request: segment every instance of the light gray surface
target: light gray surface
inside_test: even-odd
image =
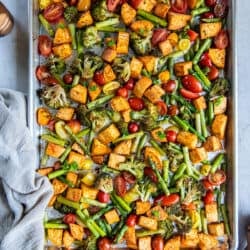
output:
[[[237,33],[238,49],[238,65],[239,87],[239,166],[239,185],[240,201],[239,208],[240,212],[239,223],[240,233],[239,238],[242,242],[246,233],[246,226],[250,221],[250,201],[249,197],[250,191],[250,166],[249,162],[250,144],[250,116],[249,112],[250,100],[250,68],[249,64],[250,48],[249,44],[250,36],[249,30],[250,22],[250,5],[248,0],[241,0],[238,7],[238,29]],[[26,93],[28,89],[28,41],[27,20],[27,15],[26,0],[5,0],[1,1],[9,8],[15,18],[15,28],[9,36],[0,39],[0,74],[1,78],[0,83],[0,87],[7,87],[23,91]],[[243,244],[241,244],[239,249],[243,249]]]

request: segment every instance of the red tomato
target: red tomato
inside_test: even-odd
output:
[[[39,54],[40,54],[45,57],[47,57],[51,54],[52,48],[52,42],[50,38],[46,35],[40,35],[38,38],[38,48]]]
[[[177,135],[176,131],[170,130],[166,131],[166,133],[167,141],[172,142],[176,142]]]
[[[99,191],[97,197],[98,201],[99,201],[103,203],[109,203],[110,199],[110,195],[109,194],[102,191]]]
[[[128,101],[131,108],[132,109],[136,111],[142,111],[140,110],[144,109],[144,102],[141,98],[135,97],[131,97],[133,98],[129,98]]]
[[[209,19],[210,19],[214,18],[214,14],[211,12],[207,12],[202,14],[202,18]]]
[[[133,6],[136,10],[140,4],[142,1],[143,0],[130,0],[130,4],[132,5],[132,8]]]
[[[56,120],[50,120],[47,126],[47,127],[50,131],[54,131],[55,130],[55,126]]]
[[[41,80],[42,83],[46,85],[56,85],[58,83],[57,79],[51,76],[49,76],[46,78]]]
[[[176,81],[174,80],[169,80],[168,82],[163,84],[163,89],[168,93],[172,93],[176,88]]]
[[[182,204],[181,208],[182,206],[182,209],[189,211],[194,210],[196,210],[196,205],[192,202],[187,204]]]
[[[128,184],[134,184],[136,180],[136,177],[129,172],[127,171],[122,171],[122,176]]]
[[[97,84],[101,85],[105,85],[105,80],[104,75],[102,71],[98,71],[96,72],[95,73],[93,79]]]
[[[174,12],[181,13],[185,14],[187,11],[188,6],[187,1],[188,0],[172,0],[171,8]]]
[[[40,81],[50,76],[50,72],[49,74],[47,67],[43,65],[41,65],[37,67],[36,70],[36,76],[39,81]]]
[[[133,214],[131,214],[127,217],[126,224],[126,225],[130,227],[134,227],[136,224],[137,219],[137,215]]]
[[[128,90],[124,87],[122,87],[117,90],[116,95],[119,96],[126,98],[128,97]]]
[[[212,62],[209,56],[209,53],[208,52],[204,52],[206,53],[202,53],[204,54],[202,55],[200,60],[199,63],[201,67],[210,67],[212,66]]]
[[[115,177],[114,182],[114,188],[116,192],[119,196],[124,196],[126,192],[126,183],[124,178],[120,175],[119,175]]]
[[[228,32],[225,30],[221,30],[218,34],[214,39],[214,43],[216,47],[216,48],[220,49],[224,49],[228,47],[229,43],[229,41]]]
[[[61,167],[61,162],[60,161],[56,161],[53,165],[53,169],[56,170],[60,169]]]
[[[81,128],[81,124],[77,119],[73,119],[69,121],[68,120],[67,124],[71,129],[74,134],[78,134],[76,133],[80,132]]]
[[[63,5],[60,3],[53,3],[51,4],[47,7],[45,9],[43,13],[43,14],[45,18],[48,22],[55,22],[59,20],[63,15],[64,9]]]
[[[76,215],[71,213],[68,214],[63,217],[63,222],[67,224],[74,224],[76,221]]]
[[[139,125],[135,122],[129,122],[128,127],[129,134],[130,133],[135,133],[139,131]]]
[[[167,196],[165,195],[161,195],[157,197],[154,201],[155,204],[158,204],[162,206],[171,206],[179,202],[180,198],[181,197],[177,194],[171,194]]]
[[[109,238],[105,237],[101,238],[98,240],[98,250],[111,250],[111,242]]]
[[[213,192],[210,190],[208,192],[207,190],[205,197],[204,198],[204,202],[206,205],[209,204],[213,203],[215,199]]]
[[[120,2],[120,0],[107,0],[107,5],[108,11],[113,12],[115,11]]]
[[[210,68],[210,72],[209,70],[208,76],[209,80],[214,80],[218,78],[219,76],[219,71],[215,66],[211,66]]]
[[[159,29],[155,29],[153,34],[152,37],[151,42],[153,46],[155,46],[159,43],[166,40],[167,37],[169,33],[166,29],[160,28]]]
[[[210,183],[215,186],[217,186],[223,184],[226,180],[226,175],[224,171],[222,170],[218,170],[214,173],[211,173],[208,178]]]
[[[187,31],[187,33],[189,37],[190,41],[194,41],[198,38],[199,34],[196,32],[190,29]]]
[[[192,100],[190,99],[195,99],[199,97],[200,96],[199,93],[194,93],[190,91],[183,88],[181,88],[180,90],[180,94],[185,98],[188,99]]]
[[[160,115],[162,116],[167,114],[167,106],[165,102],[163,101],[157,101],[156,103],[157,109]]]
[[[65,74],[63,77],[63,81],[67,84],[71,84],[73,81],[73,75],[69,73]]]
[[[135,83],[133,78],[131,78],[125,83],[124,87],[128,90],[133,90],[134,86]]]
[[[217,0],[216,3],[215,8],[214,6],[214,11],[215,17],[222,18],[226,16],[228,9],[227,0]]]
[[[168,115],[173,116],[178,115],[179,114],[179,110],[177,105],[172,105],[168,107]]]
[[[164,248],[164,240],[162,236],[161,235],[157,235],[153,237],[152,240],[152,250],[163,250]]]
[[[78,1],[76,0],[67,0],[68,4],[71,6],[72,6],[76,5]]]
[[[203,181],[202,179],[202,183],[205,189],[208,190],[213,190],[213,186],[209,180],[208,179],[204,179]]]
[[[192,75],[187,75],[182,78],[182,83],[185,88],[190,91],[194,93],[200,93],[202,90],[202,86],[198,80],[197,78],[196,78]]]
[[[154,183],[157,183],[158,181],[158,179],[155,173],[151,167],[145,167],[144,170],[144,175],[145,175],[151,179]]]
[[[215,6],[216,2],[216,0],[205,0],[205,2],[208,7],[212,7]]]

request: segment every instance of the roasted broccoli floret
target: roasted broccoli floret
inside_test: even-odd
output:
[[[154,194],[157,190],[157,188],[155,184],[153,183],[147,178],[142,181],[139,181],[135,186],[135,188],[142,201],[148,201],[148,200],[152,194]]]
[[[112,176],[106,173],[103,173],[99,175],[96,181],[96,188],[106,193],[111,193],[113,190],[113,180]]]
[[[58,211],[63,214],[74,213],[75,213],[75,209],[60,203],[56,201],[54,205],[54,208]]]
[[[87,109],[85,105],[79,105],[76,109],[76,114],[77,118],[84,126],[91,127],[91,123],[89,119],[89,115],[90,111]]]
[[[64,61],[64,60],[61,59],[52,55],[53,56],[50,56],[46,62],[46,65],[49,70],[52,74],[60,74],[64,73],[66,69],[66,65]]]
[[[144,171],[145,163],[140,161],[134,161],[130,160],[119,164],[119,170],[123,171],[127,171],[134,175],[137,179],[141,179],[143,177]]]
[[[224,95],[228,92],[229,88],[229,83],[227,79],[223,78],[218,78],[220,79],[215,80],[213,84],[212,83],[212,88],[210,92],[209,91],[209,96],[212,97],[223,95]]]
[[[83,70],[82,77],[86,79],[88,79],[92,78],[96,70],[100,69],[101,68],[103,64],[103,60],[98,56],[93,53],[89,52],[84,55],[83,64]]]
[[[103,21],[109,18],[116,16],[114,13],[108,11],[107,4],[106,5],[106,0],[100,0],[102,1],[97,1],[91,12],[92,16],[95,20],[96,21]]]
[[[64,11],[64,16],[65,20],[69,23],[78,21],[77,20],[78,14],[78,11],[76,7],[74,6],[68,6],[70,7],[66,7]]]
[[[146,37],[142,37],[137,34],[133,32],[131,35],[131,45],[135,53],[139,55],[144,55],[150,53],[150,52],[152,49],[151,41],[152,33],[152,32]]]
[[[70,64],[70,68],[69,70],[72,74],[76,74],[82,76],[83,73],[82,60],[81,58],[75,58],[71,65]]]
[[[104,110],[94,110],[90,112],[89,119],[92,125],[92,128],[94,132],[98,132],[99,131],[103,128],[107,126],[111,121],[106,111]]]
[[[52,86],[48,86],[44,87],[41,93],[41,97],[47,106],[48,106],[55,109],[69,105],[65,91],[59,84]]]
[[[83,43],[84,47],[88,48],[92,48],[95,45],[101,42],[101,38],[96,27],[92,26],[91,27],[87,27],[85,31],[83,33]]]
[[[187,106],[181,106],[180,111],[180,117],[184,120],[189,121],[194,118],[194,115]]]
[[[107,114],[112,121],[112,122],[117,123],[121,121],[121,114],[118,112],[110,110],[107,110]]]
[[[163,235],[166,240],[170,238],[174,233],[174,226],[172,222],[170,220],[166,219],[167,220],[161,221],[159,223],[159,229],[163,229],[164,234]]]
[[[167,64],[168,58],[167,56],[161,56],[163,57],[159,57],[156,59],[155,66],[153,71],[153,75],[159,74],[162,70],[163,71]]]
[[[130,65],[126,58],[118,57],[114,60],[112,67],[113,65],[113,69],[118,77],[124,81],[127,82],[129,79],[131,74]]]
[[[97,250],[97,238],[93,235],[88,236],[83,242],[83,244],[82,248],[79,249],[90,250]]]

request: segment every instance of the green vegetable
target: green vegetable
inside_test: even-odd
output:
[[[146,37],[141,37],[137,34],[134,32],[132,32],[131,35],[130,40],[132,48],[137,55],[144,55],[149,54],[152,49],[151,41],[152,33],[148,33],[150,34]]]
[[[101,38],[99,33],[98,32],[97,28],[93,26],[89,26],[91,27],[88,27],[84,30],[82,35],[83,39],[83,46],[87,48],[91,48],[95,45],[99,44],[101,42]]]
[[[197,132],[201,134],[201,117],[200,113],[196,113],[195,116],[195,127],[197,131]]]
[[[179,166],[178,170],[177,170],[172,178],[171,182],[173,182],[173,183],[177,181],[178,180],[183,177],[185,170],[186,172],[187,166],[185,163],[183,163]]]
[[[81,30],[77,30],[76,33],[76,38],[77,48],[77,52],[78,56],[82,55],[84,51],[83,42],[83,31]]]
[[[113,142],[114,144],[120,142],[121,141],[133,139],[137,137],[138,136],[140,136],[144,133],[141,131],[139,132],[127,135],[124,136],[117,139]]]
[[[205,216],[205,211],[202,209],[200,213],[201,220],[202,230],[205,234],[208,234],[207,221],[206,217]]]
[[[138,229],[140,230],[136,230],[136,237],[139,238],[147,236],[151,236],[159,234],[164,234],[165,232],[165,230],[164,229],[152,230]]]
[[[223,78],[219,78],[214,81],[210,92],[209,91],[209,96],[212,97],[224,95],[228,92],[229,88],[229,83],[227,79]]]
[[[204,40],[203,44],[201,45],[194,58],[193,59],[193,64],[197,64],[199,62],[200,58],[205,51],[209,48],[211,47],[212,43],[212,39],[208,38],[209,39]]]
[[[121,27],[106,26],[105,27],[101,27],[97,29],[100,31],[109,33],[110,32],[121,32],[126,31],[126,29]]]
[[[101,215],[103,215],[107,212],[113,208],[113,206],[109,205],[110,206],[105,206],[107,207],[103,208],[93,215],[92,218],[93,220],[97,220],[103,216]]]
[[[66,64],[65,64],[64,60],[61,59],[52,55],[51,55],[46,62],[46,66],[52,74],[59,74],[59,75],[65,72],[66,68]]]
[[[68,27],[71,35],[72,41],[72,47],[74,50],[77,49],[76,34],[76,28],[75,24],[71,23],[68,25]]]
[[[75,185],[70,181],[65,178],[65,177],[61,175],[62,176],[58,176],[57,179],[58,179],[69,186],[69,187],[74,188]]]
[[[67,141],[53,136],[48,134],[43,134],[41,137],[41,139],[47,141],[61,146],[65,146],[67,143]]]
[[[106,173],[101,173],[98,177],[95,183],[95,187],[99,190],[100,190],[106,193],[111,193],[113,190],[113,179],[111,175]]]
[[[126,232],[128,228],[128,227],[125,223],[125,226],[124,224],[118,233],[115,238],[115,242],[114,240],[115,243],[119,243],[123,237]]]
[[[98,250],[97,247],[97,237],[93,236],[95,235],[92,235],[88,236],[85,240],[84,238],[82,248],[85,250]]]
[[[213,173],[215,173],[218,168],[221,164],[224,159],[224,155],[225,154],[222,153],[218,154],[214,161],[213,161],[210,172]]]
[[[106,20],[101,22],[97,22],[96,21],[95,26],[97,29],[98,30],[101,28],[109,26],[114,26],[120,23],[119,18],[110,18]]]
[[[71,150],[71,146],[68,146],[65,150],[63,154],[61,155],[59,159],[62,164],[64,161],[65,161]]]
[[[87,105],[87,108],[90,110],[102,105],[103,105],[112,99],[115,96],[112,94],[110,95],[106,95],[95,100],[91,102],[90,101]]]
[[[120,206],[120,207],[126,211],[126,212],[130,213],[132,209],[131,208],[129,205],[130,204],[125,203],[127,202],[125,201],[119,196],[118,196],[114,193],[111,194],[112,199],[116,201]]]
[[[211,87],[211,83],[210,81],[200,68],[197,64],[195,66],[194,64],[194,69],[197,73],[199,77],[207,90],[208,89]]]
[[[57,201],[56,201],[54,205],[54,208],[58,211],[63,214],[74,213],[75,213],[75,209],[71,207],[64,204],[62,204]]]
[[[119,170],[122,171],[127,171],[131,173],[133,175],[138,179],[142,179],[144,174],[144,171],[145,163],[141,161],[135,161],[129,160],[131,161],[127,161],[123,163],[120,163],[119,166]]]
[[[209,12],[210,10],[210,8],[208,7],[200,7],[202,8],[198,8],[191,11],[191,15],[194,17],[202,14],[206,12]]]
[[[64,16],[65,20],[69,23],[73,23],[77,21],[78,15],[78,11],[76,7],[74,6],[68,6],[70,7],[66,7],[64,10]]]
[[[73,208],[77,210],[77,209],[81,209],[82,205],[81,207],[81,204],[67,199],[64,197],[60,195],[57,197],[57,202],[58,202],[67,206]]]
[[[174,77],[174,62],[175,64],[174,59],[172,56],[170,59],[169,57],[168,64],[168,69],[170,73],[171,79]]]
[[[44,228],[47,229],[67,229],[68,227],[68,225],[67,224],[59,223],[61,224],[57,223],[52,223],[48,222],[44,224]]]
[[[169,160],[164,160],[163,163],[163,178],[166,184],[168,185],[169,177]]]
[[[107,7],[106,0],[102,0],[97,2],[96,3],[91,12],[92,16],[95,20],[96,21],[103,21],[109,18],[115,17],[116,15],[111,12],[108,11]]]
[[[54,32],[53,28],[50,24],[44,17],[42,14],[39,14],[38,16],[41,23],[43,27],[46,31],[51,37],[54,37],[55,32]]]
[[[146,179],[139,181],[134,187],[135,192],[137,193],[142,201],[147,201],[153,193],[154,194],[157,190],[157,188],[155,184],[151,182],[147,177]]]
[[[98,56],[93,53],[89,52],[84,54],[83,65],[83,70],[82,77],[86,79],[88,79],[92,78],[96,70],[100,69],[103,65],[103,60]]]
[[[110,200],[111,198],[112,204],[113,202],[116,208],[117,208],[119,212],[122,216],[126,216],[127,214],[127,212],[121,205],[113,195],[111,194]]]
[[[81,200],[81,202],[88,204],[92,206],[95,206],[103,208],[107,206],[107,205],[106,203],[102,203],[92,199],[82,197]]]
[[[229,219],[228,218],[226,206],[224,204],[220,206],[221,213],[224,221],[225,230],[227,234],[227,235],[231,235],[230,227],[229,223]]]
[[[202,133],[205,138],[209,135],[208,134],[206,122],[205,117],[204,110],[202,110],[200,111],[201,125]]]
[[[202,18],[202,20],[201,18],[202,22],[209,23],[219,22],[222,20],[219,18]]]
[[[126,58],[120,57],[116,57],[114,61],[112,67],[117,76],[119,76],[118,80],[119,79],[122,80],[126,82],[130,79],[131,72],[130,67],[130,65]]]
[[[137,11],[137,15],[138,15],[146,19],[147,20],[148,20],[160,25],[160,26],[165,27],[167,26],[167,24],[166,20],[165,20],[154,15],[149,12],[147,12],[141,9],[138,9]]]
[[[136,157],[139,158],[141,157],[141,153],[143,148],[147,141],[147,134],[143,134],[141,138],[140,139],[139,144],[137,148]],[[139,137],[138,135],[137,139]]]

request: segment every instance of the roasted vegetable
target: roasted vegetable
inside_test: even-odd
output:
[[[76,22],[78,17],[78,11],[76,7],[74,6],[68,6],[70,7],[66,7],[64,11],[64,16],[65,20],[69,23],[74,22]]]
[[[227,79],[223,78],[218,78],[220,79],[215,80],[212,86],[212,88],[209,94],[211,96],[209,97],[221,96],[219,95],[224,95],[228,92],[229,88],[229,83]]]
[[[134,31],[131,35],[131,45],[135,53],[139,55],[144,55],[150,53],[150,52],[152,49],[151,41],[152,33],[148,33],[150,34],[146,37],[141,37],[137,34]]]
[[[119,166],[119,170],[123,171],[127,171],[134,175],[139,181],[143,176],[144,172],[144,167],[146,166],[145,163],[137,161],[126,161],[128,162],[120,163]]]
[[[113,180],[112,176],[106,173],[101,173],[103,174],[99,175],[98,179],[96,180],[95,187],[100,190],[106,193],[111,193],[113,190]]]
[[[84,53],[83,66],[83,70],[82,77],[86,79],[92,78],[94,74],[94,72],[102,67],[103,63],[102,59],[98,56],[93,53],[86,53],[85,55]]]
[[[96,3],[91,12],[92,15],[96,22],[97,21],[103,21],[107,19],[115,16],[116,15],[111,12],[109,12],[107,7],[106,0],[102,0],[97,2]]]
[[[96,27],[92,26],[88,27],[83,31],[82,40],[83,38],[83,43],[84,47],[88,48],[92,48],[95,44],[96,45],[101,42],[101,38]]]
[[[118,75],[123,81],[127,82],[129,79],[131,74],[130,65],[126,58],[118,57],[114,60],[112,67],[113,65],[113,69],[117,76]]]

